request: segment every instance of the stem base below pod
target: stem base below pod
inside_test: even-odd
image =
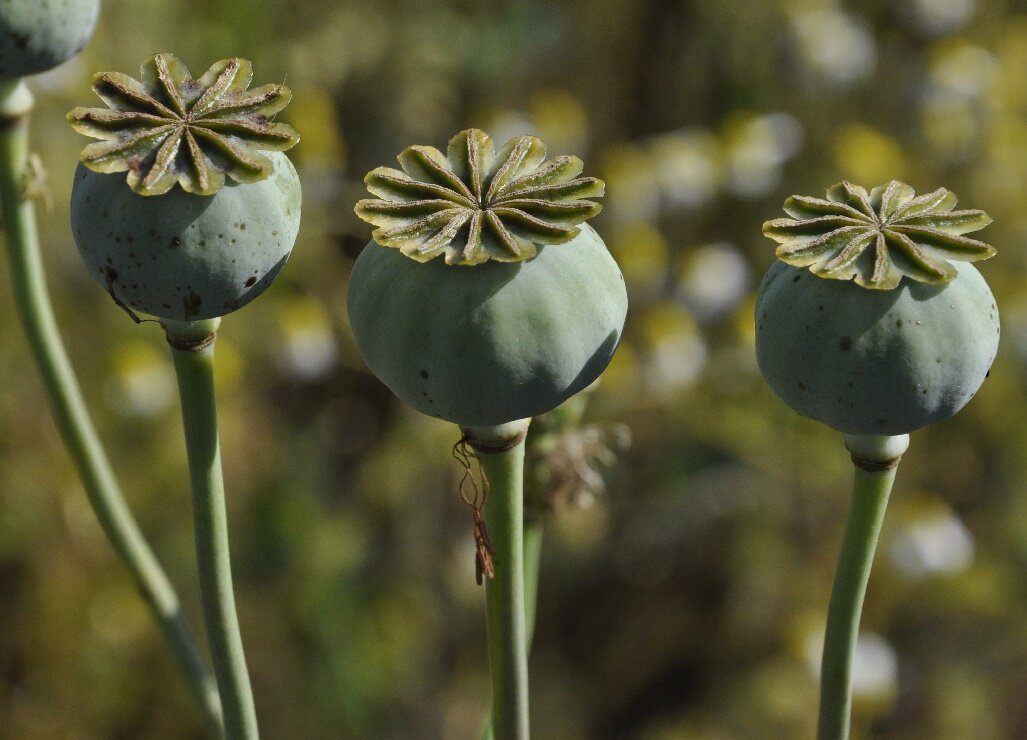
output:
[[[999,317],[994,297],[981,274],[969,263],[953,263],[959,274],[951,281],[937,286],[905,280],[893,290],[869,290],[847,281],[820,278],[805,270],[776,261],[765,276],[756,301],[756,351],[760,369],[771,388],[794,410],[849,435],[900,435],[954,415],[970,400],[984,381],[996,355],[999,337]]]

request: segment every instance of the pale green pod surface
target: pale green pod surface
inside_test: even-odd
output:
[[[17,78],[51,69],[68,60],[84,47],[93,34],[99,13],[99,0],[0,0],[0,80]]]
[[[287,156],[277,151],[267,153],[274,170],[266,180],[244,184],[230,181],[213,195],[194,195],[177,187],[160,196],[142,196],[133,191],[123,176],[93,172],[80,164],[75,175],[71,203],[71,228],[80,253],[91,274],[125,306],[162,318],[178,320],[200,320],[221,316],[243,307],[266,289],[284,266],[297,236],[300,219],[301,193],[299,177]]]
[[[756,300],[756,351],[760,369],[771,388],[795,411],[851,435],[900,435],[952,416],[968,402],[985,380],[997,351],[1000,327],[995,300],[985,280],[973,266],[962,261],[951,264],[957,275],[948,283],[930,284],[905,280],[892,290],[868,290],[848,280],[823,279],[804,269],[775,261],[763,281]]]
[[[627,310],[627,298],[622,274],[594,229],[582,224],[578,237],[560,246],[539,246],[536,256],[523,262],[491,261],[473,266],[446,265],[442,260],[418,262],[372,241],[357,259],[349,282],[348,311],[357,346],[370,369],[400,398],[423,413],[466,426],[491,426],[547,412],[594,381],[607,366],[619,342]]]

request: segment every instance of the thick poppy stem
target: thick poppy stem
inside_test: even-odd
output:
[[[224,714],[225,731],[228,740],[255,740],[258,736],[257,720],[236,612],[230,563],[227,516],[221,461],[215,399],[213,366],[215,334],[220,319],[191,322],[164,322],[178,380],[193,499],[196,548],[202,603],[210,649]]]
[[[523,543],[524,601],[524,612],[526,639],[526,651],[530,654],[536,620],[538,583],[541,563],[541,556],[544,528],[541,518],[528,516],[524,523]],[[494,737],[492,728],[494,723],[493,714],[490,707],[487,725],[483,733],[483,740],[492,740]]]
[[[852,671],[862,608],[877,543],[900,456],[908,446],[908,435],[886,436],[847,435],[845,440],[855,466],[854,488],[829,605],[821,668],[821,689],[817,740],[846,740],[849,736],[852,700]]]
[[[478,454],[488,483],[488,494],[484,507],[484,518],[492,544],[495,576],[486,582],[486,604],[492,696],[493,736],[498,740],[527,740],[529,733],[527,646],[527,627],[525,615],[524,526],[523,480],[524,442],[528,419],[493,427],[464,429],[465,438]]]

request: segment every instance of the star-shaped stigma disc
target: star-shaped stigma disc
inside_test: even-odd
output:
[[[778,243],[776,254],[781,261],[796,267],[807,267],[819,277],[853,281],[862,287],[876,289],[894,289],[904,276],[925,283],[944,283],[956,276],[956,270],[948,261],[975,261],[989,258],[996,252],[990,245],[963,235],[986,227],[993,220],[982,210],[954,210],[957,196],[943,188],[918,197],[910,186],[895,180],[868,191],[845,181],[830,188],[825,199],[794,195],[785,201],[784,210],[791,217],[767,221],[763,227],[763,234]]]
[[[243,184],[263,180],[271,173],[272,163],[259,150],[288,150],[300,140],[296,131],[286,124],[273,122],[272,117],[287,105],[292,94],[284,85],[270,84],[249,90],[253,67],[248,60],[236,58],[221,60],[210,67],[200,78],[194,79],[184,64],[172,54],[162,52],[142,64],[140,81],[115,71],[95,75],[92,88],[110,108],[76,108],[68,114],[69,122],[77,132],[102,140],[85,146],[81,160],[91,170],[103,173],[128,172],[128,185],[140,195],[160,195],[179,183],[186,192],[209,196],[222,187],[227,177]]]
[[[576,156],[559,156],[545,163],[546,147],[536,136],[517,136],[495,152],[491,138],[479,129],[468,129],[457,134],[449,142],[447,155],[430,146],[410,146],[397,156],[403,171],[380,166],[364,177],[369,191],[379,199],[359,200],[355,210],[359,217],[377,227],[371,236],[382,246],[399,248],[407,257],[424,262],[443,254],[447,265],[475,265],[491,260],[507,262],[523,261],[536,255],[538,245],[565,243],[579,234],[578,224],[598,214],[602,205],[586,199],[604,195],[604,182],[594,177],[579,177],[584,165]]]

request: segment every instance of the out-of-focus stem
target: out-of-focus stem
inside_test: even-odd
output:
[[[90,418],[77,381],[59,334],[46,287],[33,203],[26,191],[31,182],[28,141],[32,96],[22,80],[0,84],[0,197],[14,299],[22,324],[48,394],[56,425],[76,466],[90,502],[100,524],[120,560],[125,564],[150,610],[188,686],[211,737],[221,737],[221,718],[216,686],[198,648],[193,633],[183,613],[178,596],[142,534],[123,497],[107,457]]]
[[[523,542],[524,606],[527,649],[530,654],[536,619],[537,600],[544,526],[540,517],[529,517],[524,521]]]

